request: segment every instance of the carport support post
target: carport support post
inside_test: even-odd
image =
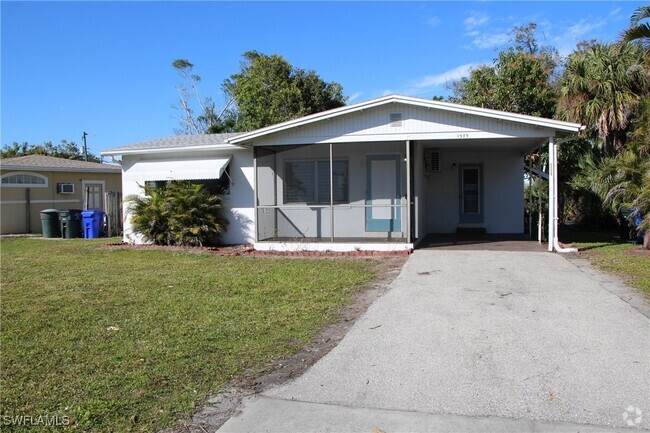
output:
[[[536,181],[538,197],[538,243],[541,244],[542,242],[542,233],[543,229],[542,218],[542,177],[543,169],[541,155],[541,146],[537,150],[539,162],[539,174]]]
[[[406,183],[407,181],[406,189],[407,219],[406,217],[407,225],[407,243],[412,243],[411,234],[411,171],[411,162],[410,158],[411,154],[411,144],[410,140],[406,140],[406,144],[405,148],[406,152]]]
[[[334,243],[334,203],[333,194],[334,190],[333,183],[333,144],[329,142],[329,165],[330,195],[330,241]]]
[[[256,147],[253,147],[253,184],[254,206],[254,215],[253,219],[254,225],[254,242],[259,242],[258,217],[258,178],[257,155],[258,152]]]
[[[557,153],[557,146],[554,137],[549,137],[549,183],[548,206],[549,210],[548,223],[548,251],[554,251],[554,246],[557,240]]]

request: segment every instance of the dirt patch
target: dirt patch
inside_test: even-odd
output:
[[[406,260],[405,255],[373,260],[376,277],[361,288],[350,303],[342,308],[335,320],[320,331],[312,341],[292,356],[272,362],[261,371],[249,372],[229,385],[226,389],[207,398],[200,409],[191,420],[181,420],[179,426],[163,430],[161,433],[179,433],[183,432],[200,433],[215,431],[234,414],[244,397],[260,393],[268,389],[281,384],[302,374],[338,344],[344,337],[356,321],[376,299],[383,295],[397,276]],[[352,258],[349,260],[369,260],[362,258]]]
[[[302,258],[307,257],[378,257],[407,256],[413,251],[409,250],[387,251],[364,251],[360,250],[340,252],[330,251],[259,251],[254,249],[252,245],[228,245],[216,247],[167,246],[144,244],[116,243],[111,243],[101,246],[102,249],[155,250],[180,250],[190,252],[207,252],[216,254],[222,256],[241,256],[264,257],[298,257]]]
[[[643,257],[650,258],[650,250],[642,248],[643,247],[636,247],[638,248],[631,249],[626,251],[626,254],[632,256],[638,256]]]

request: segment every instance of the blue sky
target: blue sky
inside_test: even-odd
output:
[[[557,47],[563,55],[569,53],[578,41],[592,38],[611,43],[627,25],[634,9],[648,2],[314,2],[0,2],[1,25],[1,145],[27,141],[34,144],[65,139],[81,142],[81,132],[87,131],[90,151],[96,153],[109,148],[173,134],[178,125],[172,105],[179,99],[175,88],[181,81],[170,65],[175,58],[186,58],[195,64],[195,72],[202,76],[200,91],[222,103],[221,81],[238,71],[242,53],[249,50],[283,55],[292,65],[314,70],[326,80],[339,82],[352,103],[392,93],[428,98],[449,93],[446,83],[467,73],[473,66],[491,61],[508,42],[508,33],[514,26],[537,22],[541,43]]]

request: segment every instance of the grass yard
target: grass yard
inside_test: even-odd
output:
[[[0,415],[66,417],[72,422],[68,429],[79,431],[154,431],[191,415],[197,403],[246,371],[259,371],[272,360],[287,355],[309,341],[362,284],[373,277],[373,262],[342,259],[282,259],[217,256],[213,254],[174,250],[113,250],[102,248],[107,240],[45,240],[37,238],[8,238],[1,241],[1,294]],[[21,431],[22,427],[2,425],[2,431]],[[61,431],[61,427],[52,427],[51,431]]]
[[[644,250],[630,242],[622,242],[615,236],[602,233],[576,232],[568,230],[561,230],[562,242],[568,243],[577,248],[595,265],[605,271],[613,272],[623,277],[633,286],[650,295],[650,252]]]

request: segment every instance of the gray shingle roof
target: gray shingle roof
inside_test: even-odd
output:
[[[121,166],[113,164],[103,164],[91,162],[67,159],[41,155],[28,155],[19,157],[3,158],[0,159],[0,168],[5,170],[10,169],[35,170],[76,171],[112,172],[121,173]]]
[[[114,154],[123,151],[132,151],[154,149],[177,148],[201,146],[207,146],[223,144],[227,144],[226,140],[240,134],[236,133],[221,133],[219,134],[187,135],[179,135],[161,138],[109,149],[102,152],[102,154]]]

